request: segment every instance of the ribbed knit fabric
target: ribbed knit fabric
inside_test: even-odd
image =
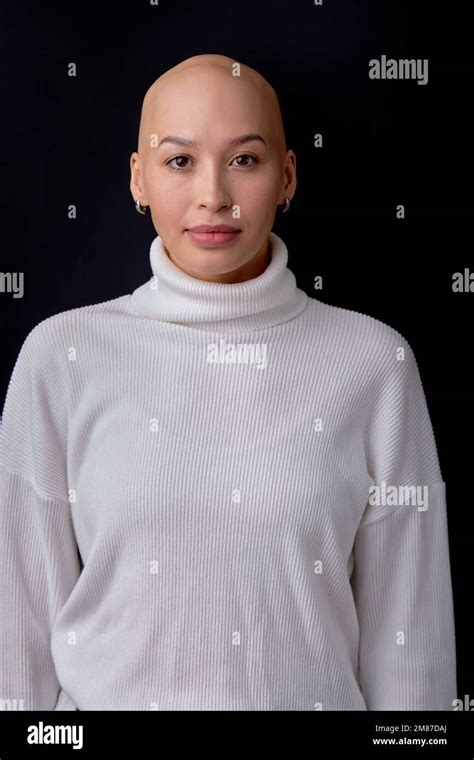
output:
[[[415,357],[407,341],[395,329],[369,316],[323,303],[298,289],[283,240],[271,232],[271,262],[261,276],[239,284],[209,283],[187,276],[168,259],[159,236],[152,243],[150,257],[153,277],[129,295],[53,315],[35,326],[23,343],[8,387],[0,443],[0,643],[1,659],[0,696],[2,709],[97,710],[450,710],[456,695],[456,661],[445,486],[440,469],[434,435]],[[405,487],[417,487],[417,503],[407,497]]]

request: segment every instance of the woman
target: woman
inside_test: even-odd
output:
[[[185,60],[153,84],[144,99],[137,152],[131,155],[131,190],[138,211],[150,214],[157,233],[149,252],[153,277],[129,295],[54,315],[33,328],[21,349],[6,396],[0,455],[2,534],[1,645],[9,653],[1,673],[1,698],[24,700],[24,709],[79,710],[449,710],[456,695],[455,644],[444,482],[416,360],[407,341],[392,328],[371,317],[313,300],[297,287],[284,241],[271,231],[277,208],[288,209],[296,188],[295,155],[286,145],[277,96],[260,74],[223,56],[205,55]]]

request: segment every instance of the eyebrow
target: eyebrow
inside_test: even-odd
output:
[[[257,133],[250,133],[237,137],[228,139],[225,143],[226,147],[234,147],[252,141],[261,141],[266,147],[266,143],[263,137]],[[172,143],[186,147],[192,147],[197,148],[202,144],[198,141],[172,135],[170,135],[162,138],[157,146],[158,148],[165,143]]]

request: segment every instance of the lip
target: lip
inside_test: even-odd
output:
[[[200,233],[234,232],[240,231],[239,229],[233,226],[225,225],[207,225],[199,225],[192,228],[188,228],[187,232],[190,231]]]
[[[196,244],[208,247],[216,247],[224,245],[231,242],[236,239],[241,230],[237,228],[227,225],[199,225],[185,230]]]

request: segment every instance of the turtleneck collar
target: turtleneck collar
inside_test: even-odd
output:
[[[206,281],[190,276],[175,265],[167,255],[161,238],[158,234],[152,242],[150,250],[150,262],[153,275],[151,279],[133,291],[131,298],[134,309],[139,313],[158,320],[192,327],[197,329],[236,332],[267,328],[287,321],[298,315],[307,305],[309,298],[306,293],[297,287],[295,276],[288,267],[288,250],[282,239],[272,232],[269,236],[271,260],[264,272],[255,278],[239,283],[218,283]]]

